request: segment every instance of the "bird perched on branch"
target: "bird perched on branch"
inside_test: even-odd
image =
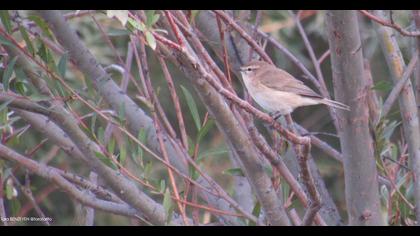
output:
[[[350,110],[348,106],[339,102],[328,99],[323,97],[285,71],[273,65],[263,61],[252,61],[240,68],[240,71],[245,85],[250,95],[255,101],[258,104],[273,115],[276,120],[279,116],[289,114],[298,107],[311,105],[324,104],[336,108],[346,110]]]

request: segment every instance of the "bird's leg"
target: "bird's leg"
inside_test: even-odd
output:
[[[290,131],[296,134],[299,134],[296,131],[294,124],[294,122],[290,114],[289,114],[284,117],[286,117],[286,121],[288,125]]]
[[[275,120],[273,121],[277,121],[277,119],[279,119],[282,115],[280,111],[275,111],[277,112],[270,112],[269,115]]]

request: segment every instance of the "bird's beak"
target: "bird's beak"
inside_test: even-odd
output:
[[[240,68],[240,72],[244,72],[245,70],[245,68],[241,67]]]

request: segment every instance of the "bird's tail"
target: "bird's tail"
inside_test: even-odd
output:
[[[336,108],[344,110],[350,111],[350,107],[349,106],[339,102],[324,98],[324,99],[321,100],[320,103]]]

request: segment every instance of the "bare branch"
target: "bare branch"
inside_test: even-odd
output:
[[[420,149],[420,140],[419,125],[418,110],[411,82],[409,79],[404,85],[403,90],[405,92],[400,93],[399,100],[399,104],[403,125],[405,138],[408,144],[408,150],[411,162],[411,166],[414,174],[414,197],[416,206],[419,206],[420,202],[420,182],[416,180],[420,179],[420,154],[418,150]],[[391,28],[384,27],[380,24],[376,24],[375,27],[381,46],[384,55],[389,69],[391,73],[391,77],[395,85],[399,80],[403,79],[403,75],[405,64],[400,49],[396,40],[393,36]],[[418,224],[420,224],[420,207],[417,207],[415,212]],[[378,17],[384,17],[383,11],[377,10],[373,14]]]
[[[404,29],[399,25],[394,23],[393,21],[389,22],[380,17],[375,14],[370,13],[366,10],[359,10],[360,14],[361,13],[373,21],[384,26],[392,28],[399,32],[401,35],[406,36],[415,37],[419,37],[420,35],[420,31],[413,31],[411,32]]]
[[[328,11],[326,17],[329,45],[330,45],[333,79],[335,89],[334,93],[337,100],[349,105],[352,112],[337,111],[338,130],[343,156],[345,180],[346,201],[348,212],[350,225],[380,225],[384,223],[381,216],[378,181],[373,146],[373,141],[369,131],[369,118],[368,107],[366,101],[366,82],[363,78],[363,62],[362,51],[358,50],[361,44],[357,20],[357,16],[355,11]],[[368,212],[370,217],[361,217]],[[342,26],[346,23],[346,27]]]

